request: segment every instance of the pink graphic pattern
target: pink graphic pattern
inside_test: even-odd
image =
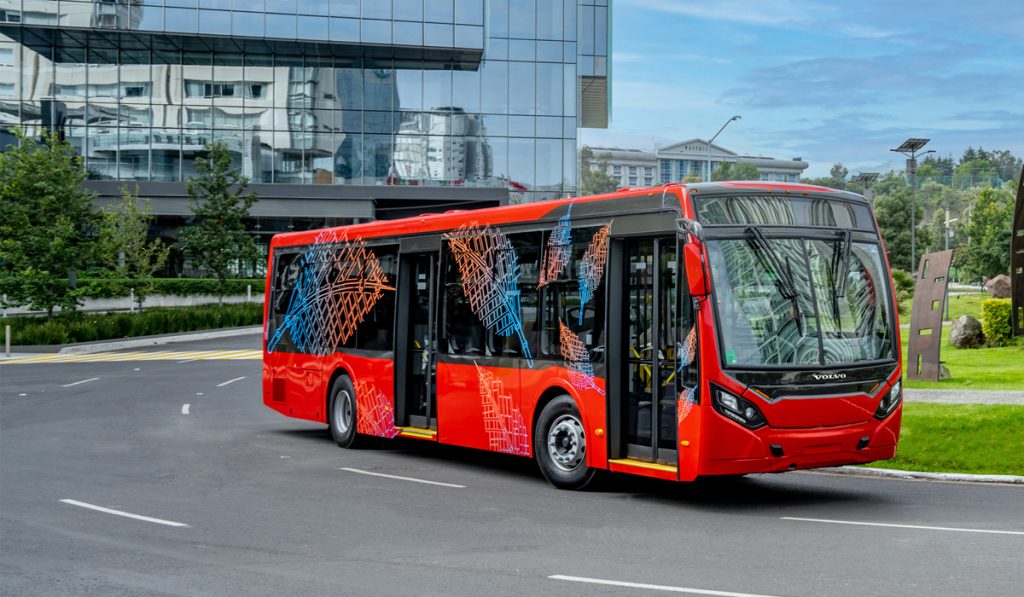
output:
[[[680,348],[680,354],[678,355],[679,365],[677,369],[677,374],[682,373],[683,369],[694,362],[696,355],[697,340],[696,337],[696,327],[694,324],[689,331],[683,344]],[[681,424],[687,417],[690,413],[694,405],[695,401],[696,386],[690,387],[683,385],[683,389],[679,396],[677,407],[678,423]]]
[[[388,438],[392,438],[398,435],[399,431],[394,424],[394,412],[390,399],[370,381],[361,380],[355,386],[358,407],[357,426],[357,431],[362,434]]]
[[[593,365],[589,358],[589,353],[585,345],[580,338],[559,319],[560,331],[560,351],[569,372],[570,380],[576,390],[593,389],[604,397],[605,391],[596,384]]]
[[[490,449],[499,452],[525,456],[529,455],[529,445],[527,429],[520,411],[515,407],[511,394],[506,394],[502,382],[490,372],[475,363],[478,376],[484,423]]]
[[[572,204],[570,204],[567,213],[559,219],[557,224],[549,236],[547,246],[543,258],[539,275],[538,289],[543,286],[557,279],[568,263],[571,253],[571,235],[570,218]]]

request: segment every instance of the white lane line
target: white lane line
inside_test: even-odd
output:
[[[60,502],[105,513],[157,524],[175,527],[189,527],[189,525],[182,523],[139,515],[117,510],[107,508],[70,499],[61,499]]]
[[[191,404],[187,403],[182,406],[182,411],[180,412],[184,415],[189,415],[190,413],[190,405]]]
[[[836,524],[881,527],[957,532],[992,534],[1019,535],[1024,537],[1024,532],[1014,531],[961,528],[932,526],[865,522],[807,518],[791,517],[781,517],[782,520]]]
[[[650,584],[573,576],[561,575],[550,575],[549,579],[592,584],[652,590],[700,595],[710,595],[722,597],[771,597],[767,595],[733,592]]]
[[[237,381],[243,380],[247,377],[243,376],[241,377],[235,378],[219,384],[215,387],[223,387]]]
[[[452,484],[408,477],[385,474],[368,471],[353,468],[343,467],[338,470],[341,470],[366,475],[413,482],[432,485],[454,488],[465,488],[465,485]]]
[[[198,392],[197,391],[196,396],[202,396],[205,394],[202,392]]]
[[[74,386],[82,384],[100,379],[101,378],[95,377],[63,385],[60,387],[65,387],[65,388]]]

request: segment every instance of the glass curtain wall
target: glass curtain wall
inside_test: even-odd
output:
[[[295,53],[121,48],[85,41],[84,45],[51,47],[38,52],[8,37],[0,37],[0,127],[19,125],[30,135],[57,128],[83,154],[91,178],[136,181],[184,181],[194,173],[192,161],[207,142],[223,140],[236,157],[236,167],[256,183],[508,187],[513,202],[548,199],[576,192],[578,11],[577,0],[398,0],[386,1],[188,0],[147,2],[61,2],[60,18],[85,18],[92,26],[238,35],[236,26],[267,36],[330,41],[348,36],[362,44],[482,47],[484,59],[476,70],[460,70],[451,62],[323,56],[292,48]],[[55,2],[39,2],[34,13],[0,12],[0,18],[44,21]],[[97,11],[110,15],[96,22]],[[21,1],[0,0],[21,7]]]

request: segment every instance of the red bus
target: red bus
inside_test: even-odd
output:
[[[902,397],[899,330],[889,269],[875,219],[863,196],[821,187],[784,183],[722,182],[623,190],[605,195],[449,213],[278,235],[272,240],[266,294],[263,371],[263,403],[284,415],[327,424],[336,443],[348,448],[363,435],[408,438],[533,457],[548,480],[558,488],[582,488],[601,469],[689,482],[699,477],[783,471],[872,461],[893,457],[899,435]]]

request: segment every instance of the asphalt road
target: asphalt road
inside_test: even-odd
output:
[[[337,449],[322,426],[287,419],[261,406],[258,361],[170,361],[0,365],[0,595],[658,595],[669,589],[752,595],[1021,595],[1024,564],[1024,489],[1019,487],[898,481],[807,473],[756,476],[729,484],[686,486],[621,476],[609,477],[598,490],[578,493],[550,489],[529,460],[435,446],[413,440],[380,441],[358,451]],[[256,336],[158,348],[177,350],[258,348]],[[366,472],[444,483],[439,485],[371,475]],[[96,506],[152,519],[130,518],[88,507]]]

